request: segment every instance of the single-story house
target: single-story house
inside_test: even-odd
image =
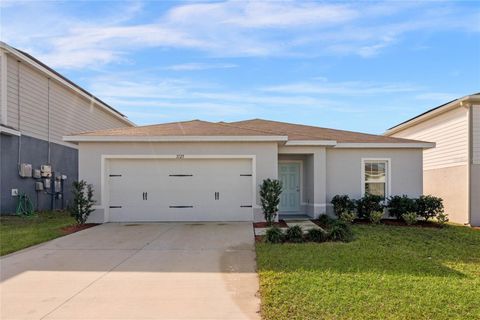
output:
[[[389,129],[384,135],[388,136],[411,139],[417,139],[431,141],[436,143],[436,148],[425,150],[423,163],[424,171],[424,193],[440,196],[444,200],[445,210],[449,215],[450,221],[475,226],[480,226],[480,92],[456,99],[429,110],[413,118],[403,122]]]
[[[97,222],[188,221],[263,221],[259,198],[259,186],[265,178],[278,178],[284,183],[280,207],[280,214],[305,215],[315,218],[324,213],[331,213],[330,199],[337,194],[347,194],[354,198],[360,198],[366,191],[384,196],[403,194],[416,197],[422,194],[422,155],[424,149],[434,147],[432,143],[427,142],[265,120],[256,119],[229,123],[202,121],[198,120],[88,132],[65,136],[64,141],[78,144],[79,156],[79,178],[93,185],[97,202],[90,220]]]

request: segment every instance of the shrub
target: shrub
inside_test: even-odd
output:
[[[350,226],[342,221],[339,221],[334,224],[329,233],[328,238],[333,241],[337,241],[348,242],[352,241],[354,239],[354,235],[352,230]]]
[[[359,218],[363,218],[368,219],[373,211],[383,211],[384,207],[381,203],[383,199],[383,197],[376,195],[368,194],[368,192],[365,196],[360,199],[356,201],[357,211]]]
[[[449,221],[448,214],[447,214],[443,212],[441,213],[439,213],[436,218],[438,223],[442,226],[443,226]]]
[[[304,241],[303,236],[303,231],[301,227],[297,225],[295,225],[288,228],[287,228],[285,236],[286,240],[290,242],[299,243]]]
[[[444,212],[443,199],[429,195],[425,196],[421,195],[416,202],[417,211],[418,216],[423,217],[427,221],[431,218],[437,217],[440,214]]]
[[[383,212],[381,211],[374,211],[372,212],[371,213],[369,218],[370,220],[373,224],[378,224],[380,223],[382,218],[383,218]]]
[[[308,230],[307,235],[307,236],[310,241],[317,242],[324,242],[328,240],[328,234],[324,229],[320,228],[315,228]]]
[[[284,238],[284,234],[282,230],[279,228],[275,226],[271,227],[266,230],[265,238],[265,242],[270,243],[279,243],[283,242]]]
[[[405,195],[401,196],[397,195],[389,198],[387,207],[388,209],[389,215],[398,218],[396,219],[401,219],[403,214],[416,211],[416,200],[409,197]]]
[[[325,214],[323,214],[319,216],[318,221],[320,225],[327,228],[333,225],[336,221],[327,215]]]
[[[340,220],[347,223],[351,223],[355,220],[356,216],[356,214],[352,211],[346,211],[342,213],[341,213],[339,217]]]
[[[402,215],[402,219],[404,220],[407,225],[412,225],[416,223],[418,217],[416,212],[409,212]]]
[[[260,191],[261,203],[264,214],[265,219],[270,226],[274,220],[278,211],[278,207],[280,200],[280,195],[282,191],[282,185],[281,181],[273,179],[265,179],[260,187]]]
[[[331,203],[334,208],[334,213],[339,217],[345,212],[350,212],[354,210],[355,208],[355,204],[354,200],[351,200],[348,195],[336,195],[332,198]]]
[[[94,211],[93,206],[95,202],[93,199],[93,189],[92,185],[83,180],[79,181],[73,181],[72,186],[73,199],[72,204],[69,208],[70,215],[76,220],[77,224],[84,224],[87,220],[89,215]]]

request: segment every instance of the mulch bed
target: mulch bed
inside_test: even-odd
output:
[[[271,227],[266,223],[268,222],[256,222],[254,223],[253,224],[254,228],[266,228]],[[274,222],[273,225],[274,226],[281,228],[286,228],[288,227],[287,223],[283,220],[279,220],[279,222]]]
[[[257,235],[255,235],[255,242],[258,243],[262,243],[263,241],[263,236]]]
[[[99,225],[100,224],[94,223],[85,223],[87,224],[79,225],[75,225],[64,227],[61,229],[62,231],[65,235],[77,232],[83,230]]]

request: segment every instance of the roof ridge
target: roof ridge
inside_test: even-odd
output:
[[[258,120],[266,122],[274,123],[278,123],[287,125],[300,126],[308,128],[313,128],[317,129],[330,130],[337,132],[345,132],[364,135],[369,136],[384,137],[384,135],[367,133],[356,131],[347,130],[330,128],[326,127],[322,127],[309,125],[293,123],[291,123],[280,121],[268,120],[257,118],[253,119],[241,121],[238,122],[242,122]],[[306,135],[293,130],[290,131],[294,133],[300,135],[318,138],[321,138],[314,134],[310,135]],[[396,139],[400,139],[402,138],[398,138]]]

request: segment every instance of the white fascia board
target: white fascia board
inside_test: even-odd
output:
[[[21,135],[20,131],[6,127],[2,126],[0,126],[0,133],[3,133],[8,135],[21,136]]]
[[[285,143],[286,146],[333,146],[337,145],[337,141],[333,140],[290,140]]]
[[[419,148],[426,149],[433,148],[435,147],[435,143],[427,143],[419,142],[417,143],[339,143],[333,148]]]
[[[36,69],[39,70],[51,78],[54,79],[75,92],[88,100],[92,101],[96,105],[100,107],[105,111],[111,114],[117,118],[127,123],[132,126],[136,126],[136,124],[131,121],[127,118],[117,113],[113,110],[101,102],[96,99],[92,96],[85,93],[63,79],[49,70],[37,63],[33,60],[19,52],[13,48],[3,43],[1,48],[7,51],[11,54],[32,66]]]
[[[62,140],[72,142],[198,142],[269,142],[288,141],[288,136],[83,136],[64,136]]]

